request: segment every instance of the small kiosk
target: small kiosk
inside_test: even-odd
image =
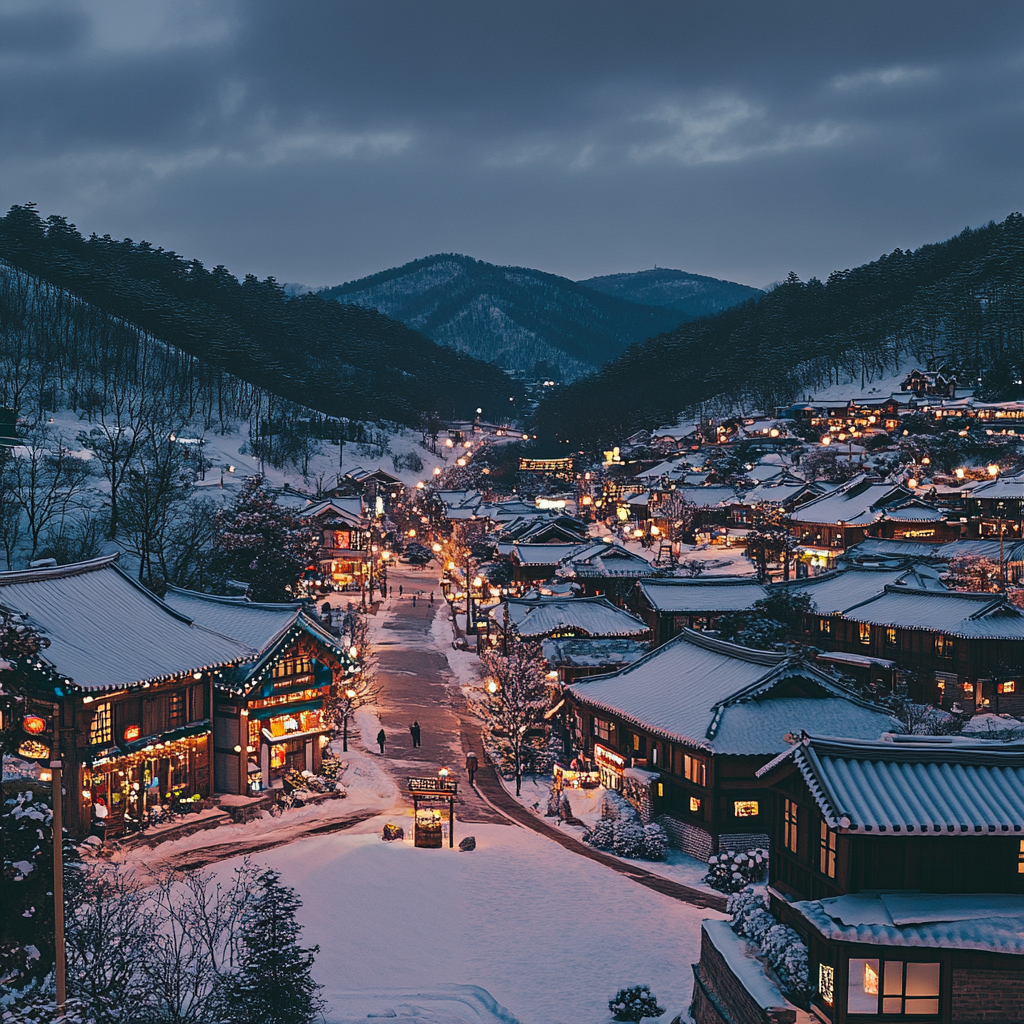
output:
[[[454,846],[454,804],[457,794],[458,782],[451,778],[447,769],[442,768],[435,778],[408,778],[408,790],[414,805],[414,846],[426,848],[441,848],[443,844],[443,809],[447,804],[449,829],[449,848]]]

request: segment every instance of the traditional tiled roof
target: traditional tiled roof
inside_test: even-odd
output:
[[[788,518],[795,523],[820,524],[845,524],[851,526],[869,525],[881,518],[883,508],[910,497],[910,492],[901,487],[886,483],[874,482],[861,474],[826,495],[800,505]]]
[[[554,632],[577,631],[592,637],[634,637],[646,635],[649,631],[648,625],[639,618],[614,605],[604,597],[576,598],[541,597],[534,599],[520,599],[510,598],[507,602],[499,603],[491,608],[491,616],[500,626],[504,620],[504,609],[507,604],[510,623],[521,636],[528,638],[548,636]]]
[[[957,556],[970,555],[998,559],[1000,551],[999,540],[959,540],[939,544],[916,541],[868,538],[848,550],[846,556],[850,559],[879,558],[911,558],[939,562],[947,562]],[[1004,557],[1009,561],[1024,559],[1024,542],[1005,539],[1003,549]]]
[[[648,561],[619,545],[602,541],[597,541],[582,545],[579,545],[560,560],[556,573],[561,576],[579,578],[636,577],[653,575],[656,570]]]
[[[827,572],[817,576],[773,585],[809,595],[814,611],[822,615],[836,614],[882,594],[887,586],[894,585],[919,589],[940,590],[945,589],[936,571],[923,567],[908,568],[901,566],[893,568],[881,568],[856,566]]]
[[[864,892],[825,900],[795,902],[791,904],[825,939],[880,946],[943,949],[969,949],[1011,954],[1024,954],[1024,896],[1004,894],[966,894],[884,893]]]
[[[972,491],[970,498],[1002,500],[1024,500],[1024,474],[1011,477],[1001,477],[995,480],[983,484]]]
[[[699,507],[720,507],[735,504],[740,501],[739,496],[732,487],[721,485],[707,485],[698,487],[681,487],[677,489],[676,493],[689,502]]]
[[[300,518],[307,519],[314,518],[337,519],[342,520],[354,526],[365,525],[366,520],[363,514],[362,498],[357,497],[338,497],[326,499],[310,504],[299,512]]]
[[[798,767],[829,826],[842,831],[885,835],[900,834],[1017,833],[1024,830],[1024,744],[963,741],[959,738],[908,737],[872,742],[804,735],[800,742],[760,770],[757,776],[764,777],[790,759]]]
[[[25,615],[28,623],[51,642],[41,657],[78,688],[90,690],[112,689],[227,666],[254,658],[256,650],[245,643],[201,626],[151,593],[115,564],[116,555],[70,565],[0,573],[0,606]]]
[[[947,635],[975,639],[1001,639],[1024,640],[1024,613],[1008,602],[1005,595],[999,594],[911,589],[889,584],[882,594],[843,611],[844,617],[853,621],[900,628],[914,628]]]
[[[554,567],[564,558],[582,547],[578,542],[571,544],[513,544],[512,555],[513,560],[523,565],[549,566]]]
[[[633,663],[649,652],[649,643],[627,638],[588,638],[548,638],[541,643],[545,659],[553,668],[564,667],[606,667],[611,669]]]
[[[597,711],[605,711],[666,739],[719,753],[771,756],[786,748],[785,735],[810,723],[829,721],[842,733],[873,738],[900,726],[897,721],[844,689],[832,676],[795,657],[745,648],[685,629],[680,635],[634,664],[615,673],[582,680],[569,688],[575,701]]]
[[[749,609],[768,594],[767,588],[749,577],[715,577],[711,578],[650,578],[640,581],[637,586],[639,593],[655,611],[670,613],[692,613],[726,612]]]
[[[945,520],[945,514],[938,509],[915,499],[888,507],[884,510],[883,519],[887,520],[905,522],[940,522]]]
[[[298,602],[277,604],[249,602],[245,597],[221,597],[169,586],[165,598],[168,605],[202,626],[242,642],[257,651],[265,650],[278,635],[289,628],[302,615],[302,604]]]

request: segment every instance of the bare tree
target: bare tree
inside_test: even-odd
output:
[[[509,644],[507,655],[489,651],[482,659],[488,674],[486,713],[491,734],[508,751],[516,784],[516,796],[520,795],[526,754],[532,749],[530,731],[543,724],[545,712],[549,705],[548,690],[544,680],[544,664],[539,645],[526,643],[515,637]]]

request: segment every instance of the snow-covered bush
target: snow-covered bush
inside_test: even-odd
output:
[[[600,803],[600,811],[602,819],[634,821],[639,820],[639,815],[635,807],[618,792],[609,789],[603,793]]]
[[[726,851],[710,857],[708,861],[709,870],[704,879],[705,883],[716,890],[728,893],[736,893],[749,884],[763,881],[766,877],[768,862],[768,854],[763,848],[745,851]]]
[[[636,985],[619,991],[609,1002],[609,1010],[617,1021],[630,1022],[638,1022],[645,1018],[661,1016],[666,1011],[659,1006],[648,985]]]
[[[97,1009],[94,1001],[71,997],[67,998],[62,1012],[58,1013],[56,1005],[51,996],[37,995],[27,1001],[7,1008],[0,1017],[1,1024],[96,1024],[97,1019],[103,1016],[102,1010]]]
[[[732,917],[731,926],[737,933],[746,937],[759,949],[787,991],[801,1000],[809,993],[809,965],[808,950],[797,932],[789,927],[778,923],[770,913],[766,894],[758,892],[749,886],[729,897],[726,910]]]
[[[667,852],[668,838],[663,828],[655,823],[644,827],[638,820],[619,820],[608,818],[602,818],[584,835],[584,842],[596,849],[610,851],[619,856],[634,859],[660,860],[664,858]]]
[[[323,778],[334,781],[338,780],[347,765],[337,755],[330,753],[325,753],[322,759],[320,773]]]

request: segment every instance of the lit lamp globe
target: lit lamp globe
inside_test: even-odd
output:
[[[432,549],[435,553],[439,553],[442,549],[441,543],[434,542],[432,545]]]
[[[449,778],[450,773],[448,769],[443,767],[438,770],[438,776],[441,781],[445,781]]]
[[[486,685],[487,692],[491,694],[495,694],[498,689],[498,684],[494,679],[490,679]]]
[[[347,699],[351,700],[356,697],[356,691],[350,688],[345,691],[345,695]]]
[[[433,475],[436,477],[441,475],[441,470],[439,467],[435,467],[433,471]]]
[[[351,658],[355,659],[358,655],[358,651],[356,646],[351,646],[349,650],[349,654]]]

